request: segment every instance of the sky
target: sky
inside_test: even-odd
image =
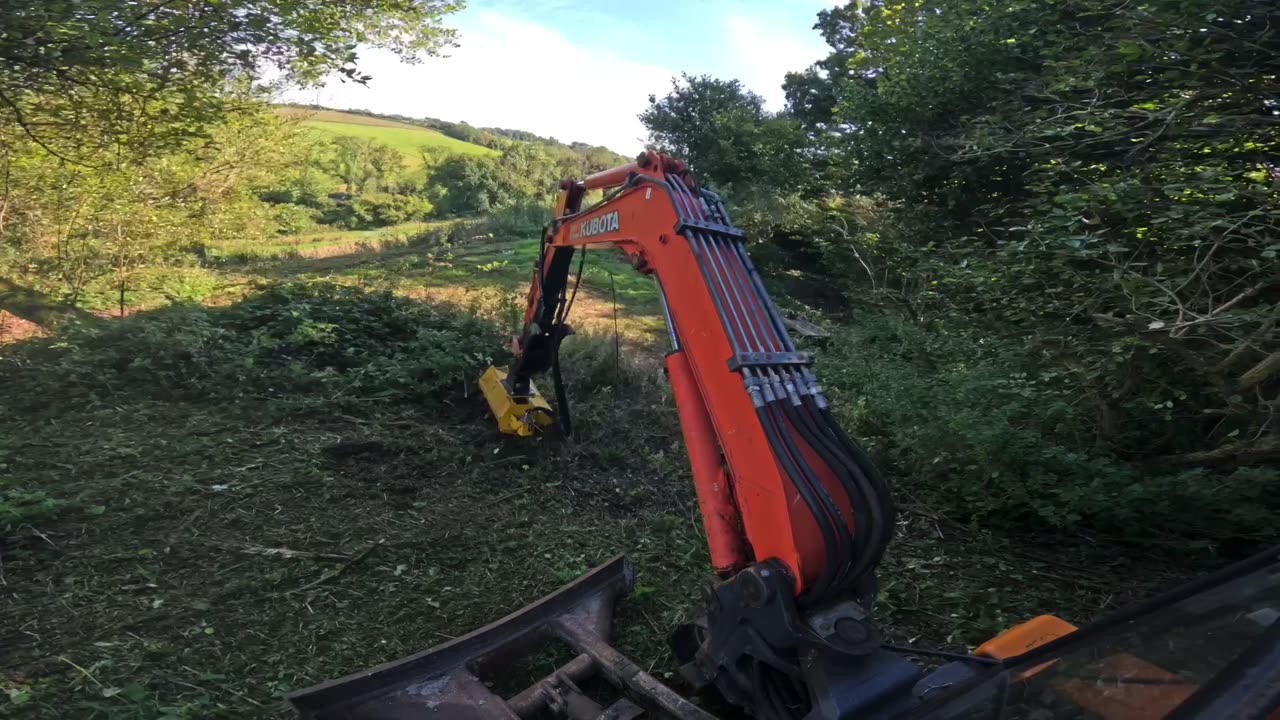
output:
[[[803,69],[827,54],[827,47],[813,26],[818,11],[834,5],[830,0],[473,0],[461,11],[445,21],[459,32],[458,47],[415,65],[403,64],[388,51],[363,49],[358,69],[374,78],[365,86],[333,79],[323,87],[286,91],[283,101],[466,122],[472,125],[526,130],[566,142],[582,141],[630,155],[642,149],[646,132],[637,118],[650,94],[665,95],[680,72],[738,80],[765,99],[769,109],[782,109],[784,73]]]

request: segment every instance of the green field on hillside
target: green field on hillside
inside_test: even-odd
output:
[[[311,129],[319,136],[329,138],[344,136],[375,140],[396,149],[404,155],[409,167],[416,167],[421,164],[419,148],[425,145],[458,154],[498,156],[497,151],[453,138],[427,128],[374,117],[329,110],[314,111],[300,108],[282,108],[281,112],[291,117],[300,117],[302,125]]]
[[[346,136],[376,140],[386,144],[401,152],[412,167],[421,164],[419,148],[425,146],[438,147],[454,153],[477,155],[499,155],[497,151],[461,141],[424,128],[394,127],[363,125],[325,121],[306,120],[302,124],[327,137],[335,137]]]
[[[376,127],[396,128],[417,131],[438,132],[418,125],[385,118],[338,110],[301,108],[297,107],[284,107],[280,109],[287,114],[296,113],[308,120],[354,125],[362,125]]]

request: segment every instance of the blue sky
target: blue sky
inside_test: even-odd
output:
[[[642,148],[644,129],[636,118],[651,94],[666,94],[672,77],[684,72],[739,79],[775,109],[783,107],[782,81],[786,71],[803,69],[826,54],[826,46],[813,27],[818,11],[836,4],[830,0],[471,0],[466,9],[450,18],[449,24],[459,30],[459,47],[448,51],[448,57],[429,58],[416,65],[401,64],[391,54],[371,49],[361,54],[361,69],[375,78],[366,87],[334,81],[319,89],[288,91],[286,100],[442,119],[526,130],[557,139],[602,144],[628,155]]]

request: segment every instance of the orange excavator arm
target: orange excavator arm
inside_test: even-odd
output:
[[[542,254],[529,291],[524,333],[515,342],[516,361],[507,377],[514,394],[529,393],[529,378],[556,367],[556,352],[568,329],[565,320],[574,295],[569,286],[572,261],[587,245],[610,244],[625,250],[639,271],[655,277],[674,348],[667,358],[668,375],[674,391],[714,566],[725,577],[756,561],[773,560],[781,563],[804,606],[856,595],[882,553],[893,524],[887,489],[868,459],[835,423],[810,368],[812,357],[797,350],[745,249],[745,234],[732,226],[720,198],[698,186],[682,161],[648,151],[634,163],[562,185],[555,218],[545,231]],[[588,190],[605,190],[605,199],[587,208],[580,207]]]
[[[638,271],[654,277],[673,345],[666,361],[688,451],[712,563],[724,581],[708,592],[708,611],[687,630],[685,676],[698,685],[714,684],[724,697],[765,717],[789,717],[784,698],[793,695],[803,656],[863,657],[879,648],[879,635],[869,616],[875,593],[873,573],[892,533],[894,512],[887,488],[867,456],[837,424],[811,370],[812,356],[797,349],[746,250],[745,234],[732,225],[720,197],[699,186],[683,162],[649,150],[631,164],[562,184],[553,221],[546,227],[529,294],[523,333],[513,343],[515,359],[505,377],[494,367],[483,386],[501,426],[503,413],[526,412],[526,422],[508,425],[521,435],[548,421],[549,405],[537,395],[531,378],[549,370],[555,376],[561,424],[568,431],[567,403],[559,373],[558,346],[571,331],[566,320],[578,287],[569,288],[573,259],[590,245],[613,245],[627,253]],[[603,191],[602,200],[583,208],[584,197],[592,190]]]

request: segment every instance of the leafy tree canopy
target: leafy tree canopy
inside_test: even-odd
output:
[[[686,74],[673,82],[673,91],[661,98],[650,96],[649,107],[639,116],[650,132],[653,144],[663,151],[688,160],[703,178],[721,187],[749,184],[783,185],[800,181],[802,176],[800,163],[804,138],[797,125],[786,116],[773,114],[766,110],[763,99],[736,80],[721,80],[707,76],[694,77]]]
[[[307,84],[335,71],[358,83],[366,79],[355,67],[358,46],[387,47],[409,62],[422,53],[434,53],[452,43],[453,32],[441,26],[441,19],[463,5],[449,0],[51,0],[42,2],[0,4],[0,122],[20,129],[51,151],[73,158],[88,152],[80,145],[112,145],[200,134],[200,122],[224,109],[230,90],[270,74]]]

